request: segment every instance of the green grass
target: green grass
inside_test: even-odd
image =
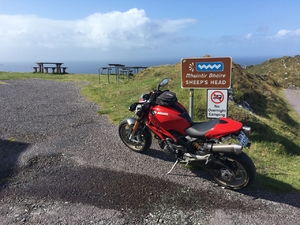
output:
[[[257,177],[253,187],[266,190],[273,191],[300,192],[300,128],[299,117],[284,99],[282,90],[271,87],[263,82],[264,91],[267,89],[273,93],[272,98],[268,97],[260,93],[259,99],[256,99],[258,105],[263,105],[259,108],[260,115],[254,115],[230,102],[228,109],[228,114],[231,118],[242,121],[246,125],[251,126],[253,132],[250,137],[252,144],[250,149],[245,149],[245,151],[253,160],[257,169]],[[0,72],[0,87],[5,84],[5,80],[16,79],[47,79],[62,82],[72,82],[81,87],[81,94],[87,97],[87,99],[96,102],[100,107],[99,113],[105,115],[112,123],[117,124],[126,117],[133,114],[127,110],[129,105],[137,100],[142,93],[146,93],[157,86],[158,83],[165,77],[169,78],[169,82],[168,89],[176,93],[179,101],[187,108],[189,107],[189,89],[181,89],[180,70],[180,64],[174,65],[165,65],[158,67],[152,67],[142,71],[129,80],[124,79],[117,83],[115,76],[111,76],[109,84],[106,75],[102,75],[98,84],[98,75],[82,75],[76,74],[70,75],[51,75],[24,73],[12,73]],[[206,90],[195,90],[194,101],[194,121],[200,121],[206,120]],[[234,84],[239,94],[245,90],[240,86]],[[262,98],[263,103],[259,102]]]

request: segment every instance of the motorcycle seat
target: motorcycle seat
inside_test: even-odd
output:
[[[186,134],[187,134],[191,137],[198,138],[205,138],[205,134],[215,126],[220,120],[220,118],[218,118],[205,122],[193,123],[192,126],[191,126],[185,130]]]

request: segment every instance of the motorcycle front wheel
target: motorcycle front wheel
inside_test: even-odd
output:
[[[136,152],[142,152],[150,148],[152,142],[152,138],[151,133],[146,127],[145,129],[141,126],[139,127],[134,136],[130,138],[130,135],[133,128],[134,124],[128,124],[127,120],[123,120],[119,125],[119,135],[122,141],[127,147]]]
[[[221,162],[224,166],[219,165],[218,168],[210,169],[209,172],[215,181],[220,185],[224,187],[229,189],[236,190],[241,189],[252,184],[255,178],[256,169],[252,161],[247,154],[243,152],[238,155],[225,155],[217,157]]]

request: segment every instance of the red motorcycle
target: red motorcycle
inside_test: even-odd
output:
[[[193,122],[187,111],[177,100],[176,94],[168,90],[161,91],[160,88],[168,84],[168,79],[166,78],[159,83],[157,90],[154,90],[147,94],[143,94],[138,102],[133,103],[129,108],[130,111],[135,112],[134,117],[128,117],[119,124],[119,135],[124,144],[132,150],[138,152],[142,152],[150,148],[152,141],[152,134],[158,141],[160,147],[167,150],[175,157],[176,161],[171,169],[168,173],[172,171],[178,162],[189,163],[196,163],[209,172],[209,173],[218,184],[229,189],[241,189],[251,184],[255,178],[256,170],[254,164],[247,154],[241,151],[245,147],[251,147],[248,138],[251,132],[251,128],[244,126],[240,122],[227,118],[219,118],[204,122]],[[227,143],[230,138],[237,139],[238,144],[228,144],[222,143],[223,139]]]

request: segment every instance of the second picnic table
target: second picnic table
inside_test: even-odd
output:
[[[112,70],[115,70],[116,80],[116,81],[120,80],[118,79],[120,75],[124,75],[127,74],[129,80],[129,75],[134,75],[132,74],[133,70],[137,73],[139,72],[139,69],[145,69],[148,67],[142,66],[129,66],[129,67],[122,64],[110,63],[109,62],[108,67],[104,66],[105,67],[99,67],[98,70],[98,83],[100,83],[100,75],[101,75],[103,71],[107,70],[108,80],[108,84],[110,81],[109,82],[109,77],[112,73],[111,74]]]

